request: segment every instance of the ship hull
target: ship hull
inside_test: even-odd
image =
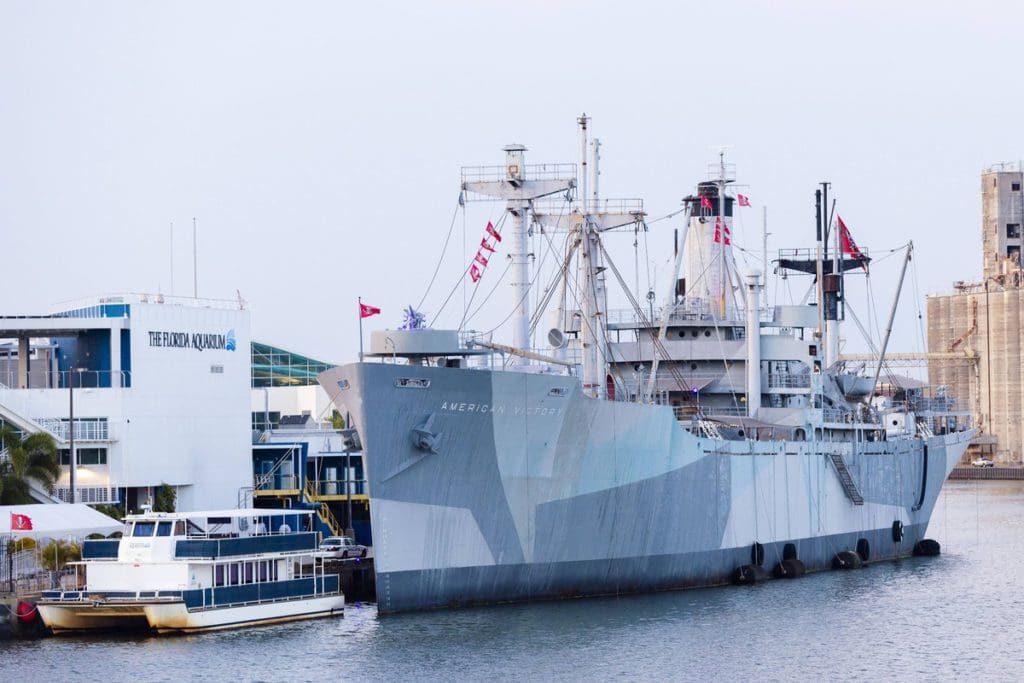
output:
[[[458,605],[639,592],[716,585],[728,582],[737,566],[750,564],[763,547],[762,566],[769,572],[784,558],[795,554],[810,571],[830,567],[837,552],[865,547],[870,561],[907,556],[923,536],[941,486],[969,443],[969,431],[920,439],[861,441],[728,441],[698,438],[681,427],[670,408],[584,398],[573,377],[387,364],[353,364],[328,371],[319,378],[340,408],[351,414],[364,446],[374,532],[378,609],[382,613]],[[857,506],[842,484],[829,453],[840,453],[865,502]]]

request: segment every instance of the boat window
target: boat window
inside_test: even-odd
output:
[[[244,583],[249,584],[253,583],[254,577],[254,567],[252,562],[245,562],[244,565]]]
[[[230,566],[230,585],[239,585],[239,563],[231,563]]]
[[[157,531],[156,535],[159,537],[165,537],[171,535],[172,522],[168,521],[162,521],[158,523]]]
[[[185,536],[185,523],[182,519],[175,522],[174,531],[174,536]]]
[[[259,571],[258,574],[258,579],[260,582],[264,582],[268,580],[268,561],[260,561],[258,564]]]
[[[222,564],[218,564],[214,566],[215,573],[214,571],[214,586],[223,586],[225,577],[225,566]]]
[[[133,537],[149,537],[153,535],[156,526],[156,522],[136,522],[133,529],[132,534]]]

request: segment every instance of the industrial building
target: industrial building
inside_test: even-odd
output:
[[[983,278],[980,282],[954,282],[952,294],[929,296],[927,302],[929,352],[933,355],[929,365],[929,380],[933,386],[943,385],[974,414],[974,422],[981,432],[968,455],[987,454],[998,464],[1020,464],[1024,458],[1024,368],[1022,361],[1022,326],[1024,303],[1021,260],[1022,235],[1021,227],[1024,222],[1024,173],[1019,163],[995,165],[981,173]]]

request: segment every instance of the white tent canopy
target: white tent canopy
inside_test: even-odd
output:
[[[108,534],[122,529],[122,523],[84,504],[30,504],[24,505],[0,506],[0,536],[11,536],[15,538],[49,538],[84,537],[94,533]],[[12,530],[13,515],[23,515],[28,517],[31,522],[31,530]]]

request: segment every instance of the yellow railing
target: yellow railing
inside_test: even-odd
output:
[[[307,479],[305,483],[304,493],[305,497],[308,502],[317,503],[317,513],[322,522],[330,528],[333,535],[338,536],[343,535],[343,530],[340,524],[326,503],[317,501],[317,497],[311,481]]]

